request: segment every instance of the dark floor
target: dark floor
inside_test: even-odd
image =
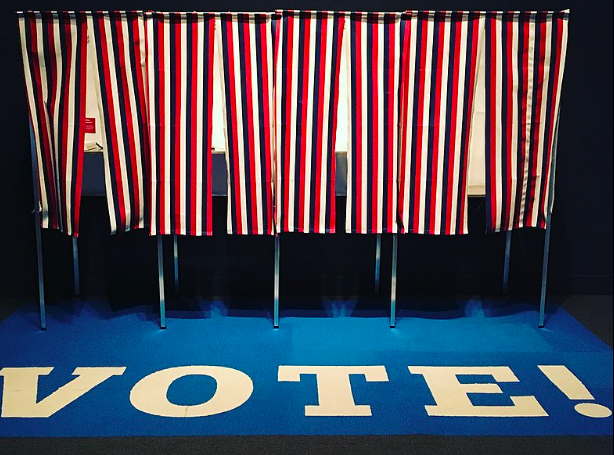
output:
[[[613,453],[613,437],[452,437],[414,436],[375,436],[353,437],[328,436],[314,437],[299,436],[235,437],[200,437],[184,438],[170,437],[148,438],[28,438],[0,439],[0,454],[137,454],[171,453],[176,454],[344,454],[473,454],[537,454],[604,455]],[[562,306],[607,344],[613,347],[613,296],[576,296],[551,299]],[[5,319],[21,304],[17,301],[1,300],[0,305],[0,321]]]

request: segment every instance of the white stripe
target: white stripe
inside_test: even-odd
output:
[[[180,226],[178,226],[182,235],[186,235],[188,220],[186,219],[187,209],[186,205],[187,197],[187,187],[186,168],[187,154],[191,152],[187,148],[186,138],[188,133],[187,128],[187,60],[191,57],[187,55],[187,19],[185,14],[181,14],[180,19],[180,34],[181,44],[179,53],[181,64],[180,93],[175,94],[180,98],[179,112],[176,112],[179,122],[177,133],[179,136],[179,150],[174,151],[179,154],[179,164],[180,182],[179,189]]]
[[[40,200],[42,227],[49,228],[48,207],[48,203],[43,168],[43,162],[41,144],[41,138],[39,132],[39,121],[37,112],[37,105],[34,97],[34,93],[32,77],[30,70],[30,61],[27,47],[26,34],[26,22],[25,17],[19,17],[19,25],[21,37],[22,53],[26,85],[26,89],[30,114],[30,119],[32,123],[32,131],[34,135],[36,158],[38,175],[32,177],[38,180]]]
[[[387,183],[384,178],[384,154],[386,150],[384,138],[385,137],[384,120],[387,114],[384,107],[384,97],[389,96],[384,91],[384,74],[384,36],[387,32],[387,27],[383,22],[383,15],[379,15],[377,26],[378,34],[378,40],[377,44],[378,48],[377,59],[377,81],[374,87],[377,87],[378,101],[376,116],[377,121],[376,126],[378,134],[377,154],[376,159],[377,159],[378,173],[376,177],[377,185],[377,207],[375,208],[377,216],[377,226],[376,224],[377,233],[382,233],[384,224],[387,224],[387,220],[383,220],[383,215],[384,193],[387,189]]]
[[[501,222],[501,215],[503,208],[502,206],[505,202],[502,195],[502,181],[506,178],[502,173],[502,166],[501,160],[506,158],[502,156],[502,146],[501,142],[502,134],[502,121],[500,108],[502,99],[502,60],[504,56],[502,49],[502,43],[500,38],[502,35],[502,26],[501,15],[498,15],[495,23],[496,31],[496,53],[497,59],[495,69],[496,73],[495,94],[496,105],[495,103],[495,143],[496,151],[495,155],[496,169],[496,174],[498,177],[496,180],[496,202],[498,200],[495,227],[496,232],[502,229]]]
[[[530,20],[529,27],[528,65],[527,98],[526,120],[525,118],[526,131],[526,141],[524,145],[525,149],[525,158],[520,213],[519,227],[523,227],[525,222],[524,216],[528,200],[528,183],[530,178],[531,138],[531,132],[533,101],[533,91],[535,74],[534,73],[535,68],[534,53],[536,43],[535,40],[535,22]]]
[[[253,15],[250,15],[249,23],[250,41],[251,79],[251,87],[253,111],[253,125],[251,125],[253,132],[254,149],[252,151],[254,163],[255,173],[251,178],[255,181],[256,191],[256,206],[251,208],[256,214],[256,225],[253,227],[259,235],[263,234],[263,215],[262,182],[261,173],[262,169],[261,156],[260,131],[260,110],[258,94],[260,90],[258,84],[257,55],[259,50],[256,49],[256,37],[258,33]],[[251,187],[251,182],[246,182],[247,187]],[[245,234],[249,234],[249,230],[245,229]]]
[[[346,65],[346,84],[349,89],[347,98],[348,114],[348,142],[347,165],[347,186],[346,209],[346,232],[351,234],[352,196],[355,190],[352,182],[354,181],[353,170],[353,147],[352,138],[353,124],[352,119],[355,115],[355,110],[352,101],[351,91],[357,89],[352,84],[352,73],[357,70],[353,66],[351,56],[351,36],[350,32],[352,24],[352,20],[348,18],[348,25],[344,27],[344,37],[342,47],[342,53],[344,54]]]
[[[276,123],[276,136],[275,140],[277,153],[276,154],[276,163],[275,172],[277,184],[276,193],[276,217],[277,221],[276,232],[281,233],[283,225],[282,214],[284,209],[281,205],[282,198],[284,169],[282,167],[282,154],[286,153],[282,147],[281,138],[282,136],[280,132],[282,127],[282,94],[283,70],[281,53],[283,49],[282,41],[285,34],[284,25],[284,19],[278,21],[279,32],[277,32],[280,38],[278,43],[276,43],[277,48],[275,65],[276,69],[275,73],[276,75],[275,105],[274,107]]]
[[[367,144],[368,138],[368,130],[367,132],[368,122],[367,102],[368,96],[367,71],[371,66],[371,62],[367,55],[367,27],[366,14],[362,16],[358,25],[361,27],[361,41],[356,45],[360,46],[361,58],[361,83],[362,119],[360,119],[362,127],[362,142],[361,149],[356,151],[362,155],[362,168],[360,169],[361,175],[361,192],[359,201],[361,205],[361,223],[362,227],[355,232],[360,233],[365,233],[369,232],[369,226],[367,223],[367,203],[366,188],[372,184],[368,179],[367,169],[366,162],[367,164],[368,152],[371,144]]]
[[[172,146],[170,139],[170,129],[173,123],[170,112],[170,95],[173,88],[170,83],[170,68],[172,64],[171,60],[170,37],[170,18],[166,15],[163,19],[164,49],[164,57],[166,67],[164,73],[164,80],[165,88],[163,96],[165,100],[164,122],[165,138],[164,136],[165,148],[165,176],[164,174],[165,189],[163,197],[165,201],[165,213],[163,214],[167,228],[163,234],[171,234],[175,233],[173,229],[170,229],[171,225],[171,217],[175,218],[171,213],[171,209],[170,205],[172,192],[171,191],[172,182],[171,169],[171,155],[170,151]]]
[[[307,65],[308,72],[307,77],[308,78],[306,119],[303,119],[306,125],[305,152],[305,168],[303,173],[305,182],[304,189],[304,215],[303,226],[298,227],[305,232],[309,232],[311,197],[311,190],[312,184],[311,180],[312,170],[311,166],[312,156],[312,150],[314,98],[314,78],[318,77],[315,73],[315,41],[317,20],[315,20],[311,12],[310,17],[305,20],[310,22],[309,51],[309,61],[302,64]]]
[[[518,85],[519,77],[517,64],[512,64],[512,75],[513,83],[511,91],[512,95],[512,119],[509,119],[512,123],[511,152],[510,150],[511,162],[511,171],[510,194],[511,200],[508,224],[506,227],[508,231],[514,228],[514,216],[516,204],[518,173],[518,161],[519,157],[518,153],[518,130],[517,117],[519,112],[518,97]],[[512,26],[512,63],[516,62],[518,51],[518,27]]]
[[[204,69],[204,58],[201,56],[205,55],[204,42],[207,20],[203,15],[199,15],[197,25],[196,51],[197,59],[196,65],[197,69],[196,120],[197,124],[196,161],[196,196],[195,200],[196,212],[195,235],[200,236],[204,235],[203,216],[203,191],[208,183],[203,175],[203,165],[211,150],[203,150],[203,138],[208,136],[208,131],[203,131],[205,107],[203,99],[205,91],[204,81],[205,76]],[[207,125],[209,129],[213,125]],[[211,227],[207,226],[208,230]]]

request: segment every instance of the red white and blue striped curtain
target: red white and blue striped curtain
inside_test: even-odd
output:
[[[277,26],[276,82],[277,196],[277,224],[279,232],[335,233],[335,152],[337,125],[337,110],[339,98],[339,79],[343,33],[345,20],[345,13],[331,12],[283,11]]]
[[[217,36],[220,47],[222,87],[226,125],[228,180],[228,234],[249,234],[272,235],[274,231],[273,183],[274,105],[274,93],[272,13],[223,13],[219,19]]]
[[[346,211],[346,232],[351,233],[398,233],[398,139],[400,92],[401,43],[401,13],[351,13],[349,23],[348,93],[350,122],[348,161],[348,193]]]
[[[504,12],[491,12],[486,17],[486,146],[487,226],[489,231],[495,232],[524,227],[546,228],[548,210],[552,203],[550,189],[552,174],[552,157],[555,128],[558,118],[562,80],[566,53],[568,12]]]
[[[468,219],[467,200],[469,149],[472,115],[477,77],[480,42],[483,35],[484,17],[481,13],[454,12],[412,12],[403,17],[402,32],[404,36],[403,72],[401,139],[399,194],[400,215],[403,233],[434,234],[442,235],[463,234],[468,233]]]
[[[90,38],[90,56],[100,108],[101,128],[105,161],[105,178],[111,228],[112,233],[145,228],[149,223],[149,187],[148,162],[150,150],[147,111],[145,26],[143,12],[94,12],[88,18]]]
[[[38,176],[41,210],[41,223],[43,228],[57,229],[68,235],[78,236],[82,182],[84,146],[87,54],[87,25],[85,13],[75,12],[27,12],[18,14],[29,114],[34,137],[38,170]]]
[[[155,13],[147,12],[146,16],[148,84],[149,94],[149,123],[151,143],[151,235],[175,234],[196,236],[212,235],[212,195],[211,162],[214,43],[215,16],[211,13]]]

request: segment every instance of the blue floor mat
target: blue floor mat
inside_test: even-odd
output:
[[[401,312],[397,328],[390,329],[385,313],[361,309],[369,302],[335,301],[314,302],[322,311],[309,310],[309,301],[300,306],[308,309],[284,312],[281,329],[273,330],[270,315],[265,309],[228,310],[254,307],[247,302],[193,301],[182,310],[168,312],[168,329],[159,331],[155,304],[120,307],[103,301],[69,302],[48,306],[48,331],[39,331],[37,307],[27,303],[0,325],[0,383],[3,387],[0,436],[149,436],[230,435],[381,435],[404,434],[462,435],[612,435],[613,361],[612,350],[560,307],[550,314],[546,330],[537,329],[534,305],[477,299],[454,302],[421,302]],[[355,416],[310,416],[306,410],[319,404],[318,383],[315,374],[304,374],[289,383],[287,366],[340,366],[377,367],[379,381],[361,374],[348,375],[354,404],[371,415]],[[433,406],[441,404],[440,411],[462,409],[463,395],[454,394],[454,386],[417,373],[417,367],[447,367],[502,367],[501,372],[517,377],[517,382],[497,382],[488,371],[470,370],[451,378],[464,386],[475,383],[477,392],[466,395],[470,407],[510,409],[516,397],[529,397],[544,411],[542,416],[529,417],[433,416]],[[135,384],[156,371],[187,366],[217,366],[240,371],[235,377],[250,378],[254,389],[246,400],[233,393],[234,382],[219,384],[209,375],[192,375],[179,378],[144,404],[146,411],[135,408],[131,400]],[[122,374],[116,374],[46,417],[30,417],[26,414],[73,379],[77,367],[126,367]],[[185,416],[220,392],[229,390],[228,400],[245,401],[235,409],[204,417],[169,417],[149,414],[159,400],[185,409]],[[28,383],[7,390],[7,384],[17,384],[15,373],[33,368],[54,368],[39,376],[37,398],[27,402]],[[568,379],[566,388],[548,378],[539,366],[557,366]],[[329,387],[328,405],[334,410],[342,407],[348,391]],[[486,383],[496,384],[499,393],[482,393]],[[601,419],[580,414],[582,409],[600,414]]]

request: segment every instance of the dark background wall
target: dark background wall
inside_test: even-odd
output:
[[[612,1],[573,0],[489,1],[477,0],[440,1],[356,0],[301,1],[289,2],[264,0],[257,3],[239,0],[211,1],[24,1],[20,0],[0,5],[0,145],[0,296],[35,296],[36,274],[28,125],[17,24],[15,10],[126,10],[133,9],[266,11],[281,8],[399,11],[406,9],[488,10],[550,10],[571,9],[568,56],[563,89],[556,202],[553,226],[550,285],[552,294],[612,293],[613,252],[612,195],[613,148],[612,135]],[[503,261],[504,235],[484,236],[484,208],[481,200],[471,201],[471,236],[444,238],[401,236],[399,255],[399,293],[404,296],[420,293],[441,294],[464,293],[479,294],[499,292]],[[273,283],[273,239],[268,237],[232,237],[225,234],[226,199],[217,197],[214,204],[215,234],[212,238],[181,239],[183,292],[201,295],[270,296]],[[117,299],[154,298],[157,286],[155,240],[140,232],[109,237],[105,202],[99,198],[85,198],[83,205],[81,238],[83,285],[85,295],[108,295]],[[287,295],[313,295],[346,296],[372,293],[375,237],[339,234],[328,236],[282,235],[282,294]],[[523,230],[514,235],[511,292],[537,294],[539,287],[543,231]],[[70,296],[70,241],[56,232],[44,232],[46,279],[49,295],[56,299]],[[391,238],[384,236],[383,280],[389,276]],[[344,228],[344,198],[338,198],[338,231]]]

